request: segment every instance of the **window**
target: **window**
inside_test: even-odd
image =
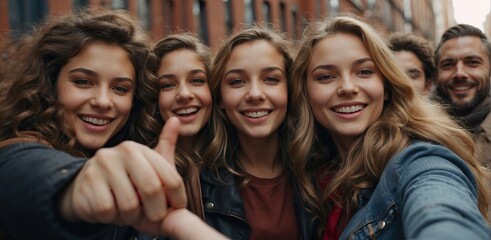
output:
[[[408,0],[404,0],[403,5],[404,3],[404,8],[403,6],[404,12],[404,31],[406,32],[410,32],[412,31],[412,27],[411,22],[412,17],[411,2]],[[423,22],[425,22],[424,20]]]
[[[361,10],[362,8],[363,10],[363,4],[361,0],[351,0],[351,1],[357,8]]]
[[[128,10],[128,4],[127,0],[112,0],[111,3],[111,8],[114,9],[124,9]]]
[[[26,31],[30,30],[30,26],[38,24],[41,22],[48,12],[48,6],[46,0],[9,0],[8,2],[9,20],[11,32],[11,37],[14,39],[19,37]]]
[[[225,22],[227,30],[227,32],[231,32],[233,28],[233,19],[232,14],[233,16],[232,7],[232,0],[223,0],[225,8]]]
[[[263,3],[263,13],[264,21],[268,23],[271,23],[272,22],[271,11],[270,3],[265,1]]]
[[[253,25],[256,18],[255,15],[254,0],[244,0],[245,10],[245,20],[246,24],[251,25]]]
[[[280,5],[280,26],[282,30],[283,31],[288,32],[286,22],[287,21],[286,16],[286,8],[285,3],[281,2]]]
[[[315,0],[315,16],[317,17],[321,15],[322,14],[321,9],[321,0]]]
[[[150,4],[150,0],[138,0],[137,4],[137,10],[138,16],[140,20],[145,28],[146,30],[151,29],[151,21],[149,8]]]
[[[336,16],[338,14],[339,10],[339,0],[328,0],[329,12],[329,16]]]
[[[208,44],[208,32],[207,25],[206,6],[206,2],[203,0],[195,0],[193,6],[193,12],[195,23],[195,25],[196,31],[206,44]]]
[[[166,29],[167,27],[166,33],[170,33],[171,32],[174,25],[175,25],[174,18],[174,4],[173,0],[164,0],[163,5],[163,9],[164,25]]]
[[[298,30],[298,25],[297,27],[298,21],[298,9],[297,5],[292,5],[291,9],[292,19],[292,35],[294,38],[298,38],[299,35]]]
[[[73,8],[75,9],[79,9],[86,8],[88,5],[89,0],[73,0]]]

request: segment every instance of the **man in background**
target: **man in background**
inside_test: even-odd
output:
[[[464,24],[460,24],[450,28],[443,34],[440,42],[436,48],[435,53],[435,61],[437,69],[437,77],[435,97],[449,107],[448,112],[452,116],[466,129],[471,133],[476,144],[477,149],[476,153],[479,160],[487,167],[491,167],[491,114],[490,79],[491,45],[486,36],[478,28]]]
[[[406,73],[412,81],[413,85],[419,93],[425,96],[431,92],[432,86],[435,79],[436,70],[434,60],[433,49],[428,40],[410,33],[392,33],[389,38],[389,44],[397,60],[399,65]]]

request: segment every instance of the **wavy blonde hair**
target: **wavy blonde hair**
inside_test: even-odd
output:
[[[163,57],[174,51],[186,49],[194,52],[205,67],[206,75],[208,81],[210,80],[211,52],[209,48],[194,34],[189,32],[183,32],[170,35],[162,39],[154,46],[153,50],[158,59],[158,64],[154,67],[154,72],[157,73],[160,67],[160,63]],[[183,178],[189,175],[190,164],[201,165],[201,153],[203,152],[211,138],[211,134],[209,130],[208,123],[197,133],[195,138],[196,140],[195,145],[196,147],[193,152],[188,152],[177,146],[175,158],[177,168]],[[162,126],[164,121],[161,116],[160,112],[156,112],[155,117]],[[156,141],[153,141],[152,145],[156,145]]]
[[[23,132],[30,131],[57,149],[62,150],[74,155],[84,156],[92,154],[78,144],[72,130],[67,127],[62,120],[63,110],[57,99],[56,92],[56,82],[61,68],[87,45],[95,41],[99,41],[119,46],[127,52],[135,69],[136,77],[136,90],[133,100],[133,104],[128,121],[123,129],[109,140],[107,146],[115,145],[125,139],[129,139],[146,144],[155,138],[159,131],[158,125],[153,116],[155,108],[157,85],[155,77],[147,66],[154,64],[155,59],[150,52],[150,48],[146,34],[128,12],[117,10],[99,10],[97,11],[81,11],[57,18],[50,19],[31,33],[16,42],[15,49],[9,57],[9,64],[2,77],[7,83],[0,104],[0,141],[24,135]]]
[[[234,48],[245,43],[255,41],[264,40],[271,44],[283,56],[288,84],[288,93],[290,93],[292,85],[290,75],[290,70],[293,60],[290,43],[287,37],[265,26],[255,26],[238,31],[223,42],[216,55],[212,67],[210,86],[212,91],[213,102],[214,106],[218,106],[221,100],[220,91],[220,84],[224,76],[225,68]],[[214,107],[212,113],[210,128],[214,135],[203,156],[204,164],[216,174],[221,167],[238,176],[243,180],[238,185],[246,184],[247,180],[241,167],[232,167],[236,164],[230,161],[230,159],[237,159],[236,153],[239,148],[239,144],[236,129],[230,122],[222,108]],[[291,165],[287,150],[288,149],[287,128],[288,122],[291,122],[289,113],[291,107],[290,94],[288,94],[288,106],[286,119],[281,125],[279,129],[280,139],[280,158],[284,167],[287,171],[291,171]]]
[[[473,142],[468,133],[461,129],[450,117],[446,115],[442,107],[423,98],[416,93],[406,75],[398,68],[394,57],[391,51],[376,31],[366,23],[351,16],[342,16],[310,23],[304,33],[303,41],[293,65],[292,74],[295,80],[292,97],[295,113],[296,121],[298,125],[293,135],[297,137],[292,140],[292,151],[308,148],[308,154],[295,154],[292,158],[294,170],[299,182],[310,187],[302,189],[302,194],[308,203],[313,204],[321,203],[322,208],[328,206],[328,196],[335,196],[336,203],[347,209],[354,209],[359,205],[357,197],[362,189],[376,186],[387,164],[392,157],[415,140],[421,140],[437,143],[447,147],[464,160],[473,172],[477,184],[478,198],[478,205],[482,214],[487,217],[489,196],[485,184],[488,173],[473,156],[475,150]],[[333,144],[325,144],[332,141],[327,131],[315,121],[309,103],[306,85],[306,70],[316,45],[320,40],[337,33],[343,33],[355,35],[362,41],[372,59],[383,76],[385,88],[388,94],[388,98],[385,102],[383,111],[378,120],[367,129],[365,133],[355,140],[345,159],[341,161]],[[316,185],[317,169],[322,165],[327,165],[331,168],[332,178],[325,191],[321,193]],[[323,209],[321,221],[325,221],[325,216],[329,209]],[[341,191],[335,193],[336,188]]]

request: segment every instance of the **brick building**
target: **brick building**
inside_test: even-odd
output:
[[[436,20],[433,1],[429,0],[0,0],[0,45],[10,39],[15,39],[26,31],[31,25],[42,21],[45,16],[62,14],[70,10],[84,7],[95,8],[102,7],[116,9],[126,9],[139,18],[154,39],[160,38],[172,32],[187,30],[197,32],[212,48],[216,48],[224,37],[234,29],[257,22],[273,23],[284,31],[289,33],[295,38],[299,38],[304,27],[308,20],[326,16],[333,16],[345,12],[352,13],[363,17],[385,34],[396,31],[411,31],[435,42]]]

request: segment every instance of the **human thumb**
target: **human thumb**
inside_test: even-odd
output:
[[[175,117],[170,117],[166,122],[161,132],[157,145],[154,149],[156,151],[170,163],[175,166],[175,151],[177,139],[179,134],[180,126],[180,121]]]

